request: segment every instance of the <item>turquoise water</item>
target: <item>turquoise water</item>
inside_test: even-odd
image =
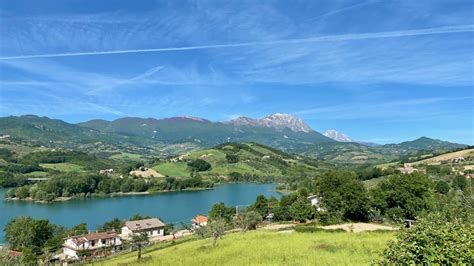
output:
[[[223,184],[212,190],[160,193],[158,194],[99,198],[67,201],[47,204],[12,201],[2,201],[6,189],[0,189],[0,243],[4,242],[4,234],[3,230],[8,221],[18,216],[30,216],[34,218],[41,218],[48,219],[53,223],[69,227],[84,222],[88,224],[89,229],[93,230],[99,225],[114,218],[126,219],[136,214],[161,217],[166,222],[172,222],[176,224],[189,223],[191,218],[198,214],[206,214],[215,203],[223,202],[227,205],[247,205],[253,203],[257,195],[274,196],[279,199],[280,195],[275,190],[275,184]]]

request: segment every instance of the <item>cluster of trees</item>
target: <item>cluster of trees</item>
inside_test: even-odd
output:
[[[243,174],[238,172],[230,172],[228,176],[228,181],[231,182],[262,182],[262,177],[259,176],[254,174],[246,173]]]
[[[394,168],[388,167],[389,168],[382,169],[378,167],[367,166],[365,167],[360,167],[355,171],[357,175],[360,180],[368,180],[377,178],[394,174],[398,172],[399,171]]]
[[[35,219],[28,217],[20,216],[10,221],[5,228],[5,237],[10,249],[23,252],[21,258],[17,261],[18,265],[34,265],[39,260],[46,264],[48,261],[56,251],[62,248],[63,239],[69,235],[74,235],[83,234],[88,232],[86,224],[82,223],[77,225],[72,228],[68,229],[56,224],[51,224],[47,219]]]
[[[56,176],[46,181],[31,185],[25,185],[10,189],[4,194],[5,198],[12,198],[25,199],[30,198],[34,200],[51,201],[59,197],[87,197],[96,194],[100,194],[138,192],[142,192],[150,190],[182,190],[192,188],[212,188],[214,184],[210,181],[203,180],[199,178],[176,179],[171,177],[166,178],[164,181],[146,181],[141,178],[115,178],[98,175],[64,173]]]
[[[197,159],[195,160],[190,161],[186,164],[191,168],[193,172],[199,172],[208,171],[212,168],[211,164],[204,160],[200,159]]]

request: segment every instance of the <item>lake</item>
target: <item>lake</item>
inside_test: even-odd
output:
[[[207,215],[213,204],[221,202],[231,206],[253,204],[257,195],[273,196],[280,199],[280,194],[275,191],[276,184],[223,184],[211,190],[172,192],[155,194],[113,197],[100,197],[89,199],[74,200],[47,204],[17,201],[3,201],[3,195],[7,189],[0,189],[0,243],[4,243],[4,234],[3,230],[8,221],[18,216],[30,216],[34,218],[49,219],[51,223],[59,224],[69,228],[83,222],[87,223],[90,230],[95,230],[97,226],[115,218],[126,219],[135,214],[158,217],[162,218],[165,222],[174,224],[189,223],[191,218],[198,214]]]

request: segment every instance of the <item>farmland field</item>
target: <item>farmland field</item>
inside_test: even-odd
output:
[[[56,170],[63,172],[83,172],[84,170],[85,169],[81,166],[75,164],[69,163],[44,163],[40,164],[41,167]]]
[[[172,246],[159,245],[150,247],[144,254],[144,260],[138,263],[136,259],[136,253],[131,253],[119,256],[103,262],[93,264],[98,265],[368,265],[379,256],[380,250],[384,248],[386,242],[394,237],[394,232],[369,232],[357,233],[320,231],[313,233],[301,233],[293,231],[266,231],[261,230],[244,233],[235,233],[226,235],[219,242],[218,246],[214,247],[210,239],[192,241]]]

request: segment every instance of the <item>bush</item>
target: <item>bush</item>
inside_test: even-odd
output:
[[[256,226],[262,221],[262,217],[258,212],[250,210],[246,210],[239,212],[234,218],[234,226],[241,229],[245,231],[249,230],[256,229]]]
[[[450,188],[449,184],[445,181],[441,180],[436,183],[436,190],[438,193],[446,195],[449,192]]]
[[[238,161],[238,155],[229,153],[227,154],[226,155],[226,159],[228,163],[237,163]]]
[[[401,229],[397,234],[396,241],[389,241],[388,246],[383,252],[383,259],[379,261],[380,264],[387,265],[398,264],[402,265],[423,264],[439,264],[443,265],[460,264],[472,264],[474,260],[474,234],[471,226],[463,224],[461,220],[455,218],[449,222],[444,215],[436,213],[420,219],[417,222],[411,229]]]
[[[192,171],[197,172],[207,171],[211,169],[211,164],[204,160],[200,159],[196,159],[187,163],[187,165],[191,167]]]

